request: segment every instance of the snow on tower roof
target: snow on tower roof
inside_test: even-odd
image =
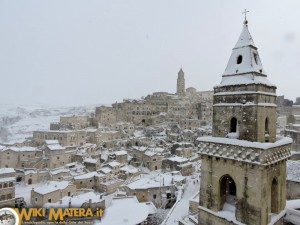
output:
[[[268,80],[267,77],[261,76],[256,76],[252,74],[243,74],[245,75],[227,76],[222,78],[221,84],[215,86],[215,87],[228,86],[234,85],[238,85],[245,84],[243,85],[254,84],[261,84],[269,86],[276,87],[276,85],[275,85]]]
[[[245,19],[243,29],[239,37],[238,41],[235,46],[234,48],[239,48],[252,45],[254,48],[255,46],[255,45],[250,33],[248,29],[247,21]]]
[[[264,70],[258,53],[257,48],[254,43],[250,33],[248,29],[247,21],[244,21],[243,29],[229,59],[227,66],[223,74],[221,84],[217,86],[225,86],[245,84],[263,84],[269,86],[275,87],[275,85],[268,81],[266,74]]]

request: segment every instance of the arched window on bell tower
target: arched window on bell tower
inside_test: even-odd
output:
[[[277,214],[278,212],[278,192],[279,194],[278,189],[278,182],[276,178],[277,177],[274,177],[272,182],[271,191],[271,213],[273,213]]]
[[[230,133],[236,133],[237,131],[237,125],[238,123],[236,118],[234,116],[230,121]]]
[[[266,117],[265,122],[265,142],[269,142],[269,119],[270,118]]]
[[[236,200],[236,185],[233,179],[228,175],[224,175],[220,180],[219,184],[220,190],[220,210],[223,210],[224,207],[229,208],[235,208]],[[235,213],[235,212],[236,211],[232,212]]]

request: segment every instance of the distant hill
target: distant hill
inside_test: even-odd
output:
[[[0,143],[7,144],[24,141],[27,138],[32,136],[32,132],[36,130],[48,130],[51,122],[59,122],[60,115],[68,115],[72,114],[77,115],[88,115],[93,112],[96,106],[95,105],[91,106],[62,107],[45,106],[33,105],[23,105],[19,106],[3,104],[0,104]]]

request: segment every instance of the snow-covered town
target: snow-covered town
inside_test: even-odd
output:
[[[173,93],[162,90],[145,96],[104,105],[68,107],[26,106],[0,105],[0,208],[43,208],[47,210],[54,208],[79,208],[90,209],[95,213],[102,209],[104,215],[79,218],[68,216],[64,218],[64,224],[82,222],[100,225],[240,225],[300,225],[300,96],[294,102],[276,94],[276,90],[281,84],[270,78],[264,68],[256,45],[249,30],[256,25],[247,20],[245,11],[245,18],[240,21],[240,34],[237,38],[237,42],[226,48],[232,50],[223,73],[218,75],[220,82],[209,90],[198,90],[194,87],[186,87],[187,76],[184,67],[177,66],[178,73],[173,76],[177,83]],[[46,215],[31,218],[32,224],[58,224],[62,221],[50,220]],[[0,224],[11,224],[7,214],[0,214]]]

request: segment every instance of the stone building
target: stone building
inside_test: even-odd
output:
[[[300,161],[296,160],[290,160],[288,161],[287,162],[287,182],[286,195],[288,200],[295,199],[300,199]]]
[[[110,194],[116,191],[124,182],[124,180],[116,178],[117,177],[111,177],[99,183],[99,190],[100,192],[104,192]]]
[[[132,196],[136,196],[139,202],[151,202],[157,207],[169,208],[173,205],[176,200],[175,192],[176,190],[176,186],[174,182],[170,176],[168,180],[168,178],[164,177],[157,177],[156,179],[142,178],[131,183],[120,187],[119,190],[126,192],[127,195]]]
[[[214,88],[213,113],[213,137],[199,137],[199,149],[202,159],[199,216],[199,225],[240,224],[263,225],[270,224],[282,224],[286,200],[286,161],[290,156],[290,148],[292,140],[288,138],[276,138],[276,88],[267,78],[255,45],[248,29],[247,21],[245,20],[241,34],[233,50],[227,66],[223,75],[221,83]]]
[[[60,122],[58,123],[51,123],[50,126],[50,130],[80,130],[89,127],[90,123],[90,118],[89,116],[81,115],[62,115],[64,116],[60,116]]]
[[[73,177],[73,182],[76,186],[77,189],[92,189],[96,191],[99,191],[99,184],[103,181],[107,179],[107,176],[104,174],[99,172],[93,171],[94,172],[89,172],[84,174],[78,175]]]
[[[76,153],[76,150],[69,150],[62,146],[58,143],[58,140],[52,141],[46,141],[46,145],[44,146],[45,148],[43,152],[43,158],[41,159],[43,166],[43,168],[49,168],[51,169],[64,166],[66,164],[70,163],[73,155]]]
[[[298,152],[300,155],[300,124],[290,124],[286,126],[284,130],[284,135],[293,139],[292,150]]]
[[[149,169],[152,170],[156,170],[161,169],[161,166],[163,157],[162,152],[163,154],[164,150],[163,148],[141,147],[134,146],[132,152],[132,159],[131,164],[137,167],[141,165],[143,165]]]
[[[57,130],[51,130],[49,131],[34,131],[33,134],[33,142],[37,144],[38,145],[43,145],[46,139],[47,140],[58,140],[59,144],[63,146],[81,146],[86,144],[86,132],[83,130],[61,130],[63,131]]]
[[[188,159],[183,157],[176,156],[172,156],[172,157],[165,159],[163,159],[162,164],[162,170],[171,171],[180,171],[183,176],[188,176],[195,172],[195,168],[193,167],[192,163],[190,163]]]
[[[24,146],[20,147],[8,146],[9,147],[0,146],[0,167],[20,168],[23,167],[36,167],[39,161],[41,160],[42,156],[42,151],[39,149],[35,147]]]
[[[96,127],[103,126],[107,126],[111,124],[113,124],[117,122],[117,112],[116,108],[112,107],[104,106],[99,106],[101,107],[96,107],[95,112],[94,124]]]
[[[115,151],[109,154],[108,159],[108,161],[114,161],[114,160],[120,163],[120,164],[124,164],[127,163],[128,159],[128,155],[127,151],[123,150],[118,150],[120,151]]]
[[[42,183],[31,190],[31,202],[32,206],[37,207],[43,207],[45,203],[50,203],[57,202],[61,199],[66,196],[71,196],[76,194],[76,185],[72,184],[67,181],[63,181],[59,182],[55,181],[47,181],[49,182]]]
[[[15,206],[15,195],[16,175],[16,171],[12,168],[1,168],[0,171],[0,208],[9,207],[14,208]]]

